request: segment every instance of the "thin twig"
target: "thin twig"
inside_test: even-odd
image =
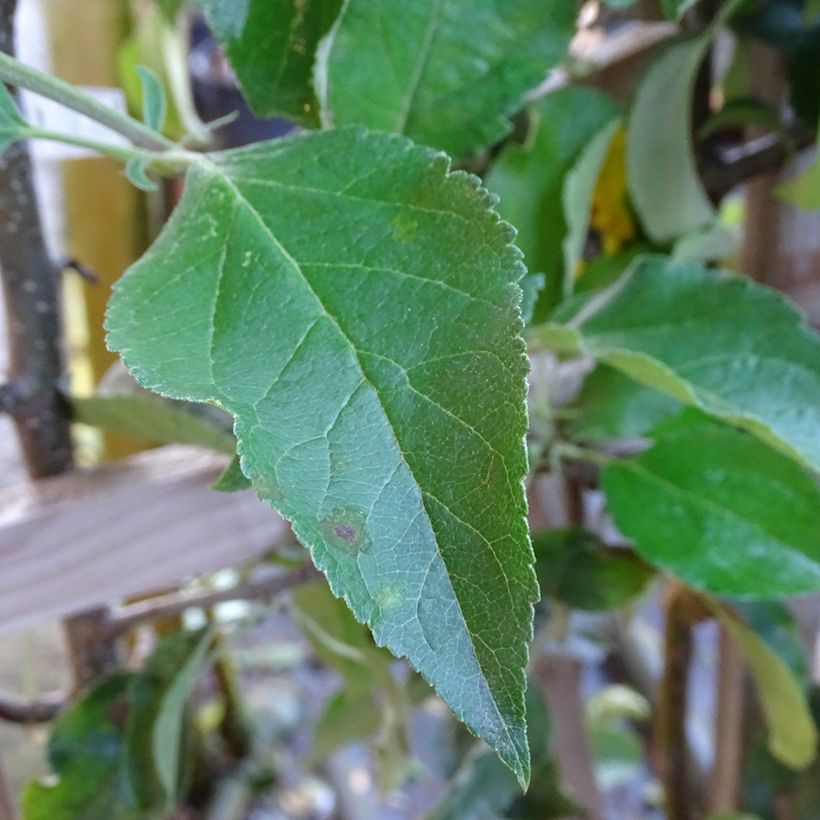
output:
[[[0,275],[8,321],[10,381],[13,401],[8,409],[14,424],[28,472],[33,479],[64,473],[72,467],[73,459],[68,412],[58,387],[63,371],[59,290],[60,278],[46,247],[33,181],[31,159],[25,143],[18,143],[8,148],[0,159]],[[109,670],[117,662],[115,646],[97,641],[97,613],[79,615],[65,622],[76,684],[82,687],[98,674]],[[0,0],[0,66],[21,66],[13,59],[15,0]],[[32,69],[21,68],[23,74],[47,77]],[[15,80],[0,73],[3,80]]]
[[[110,637],[121,635],[130,629],[146,621],[175,614],[190,608],[207,608],[223,602],[243,600],[268,600],[286,591],[322,577],[311,564],[307,563],[298,569],[268,578],[249,582],[243,585],[227,589],[172,593],[125,606],[114,613],[107,626],[106,635]]]

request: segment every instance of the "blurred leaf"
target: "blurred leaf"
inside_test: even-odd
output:
[[[617,107],[606,95],[594,89],[577,86],[570,86],[546,97],[533,108],[532,132],[525,146],[509,143],[491,166],[486,179],[487,187],[499,196],[498,212],[518,229],[516,242],[523,252],[528,269],[546,274],[546,290],[541,294],[534,312],[535,321],[544,321],[550,309],[561,299],[564,267],[563,243],[567,228],[562,192],[566,177],[589,142],[617,114]]]
[[[742,618],[750,629],[775,653],[790,671],[798,685],[804,690],[808,689],[809,681],[805,649],[798,625],[787,606],[780,601],[732,601],[731,606]]]
[[[650,256],[639,258],[627,272],[609,288],[569,306],[560,313],[560,321],[532,329],[532,337],[561,352],[584,354],[615,367],[633,378],[718,417],[737,424],[806,465],[820,470],[820,339],[807,325],[797,307],[780,294],[747,280],[691,263],[679,263],[667,258]]]
[[[634,459],[611,462],[604,470],[602,484],[609,508],[620,531],[635,543],[636,550],[652,563],[680,576],[693,588],[731,597],[770,599],[820,590],[820,491],[814,478],[785,456],[744,433],[689,409],[678,417],[663,424],[653,432],[654,446]]]
[[[570,431],[571,438],[582,441],[599,441],[645,437],[658,423],[679,413],[682,407],[681,403],[667,394],[637,382],[617,370],[606,365],[599,365],[585,380],[581,391],[573,406],[577,414],[573,419]]]
[[[417,0],[398,11],[395,5],[367,0],[348,0],[320,50],[315,74],[324,127],[359,123],[377,130],[405,133],[416,142],[446,151],[457,160],[468,159],[506,136],[512,130],[508,118],[524,106],[526,94],[546,78],[548,70],[565,59],[575,28],[574,3],[537,0]]]
[[[575,609],[598,611],[620,607],[642,593],[655,574],[653,569],[628,550],[608,548],[594,535],[579,529],[533,532],[532,537],[536,560],[536,570],[542,594],[554,598]]]
[[[710,225],[678,238],[673,247],[671,255],[674,260],[682,262],[719,262],[728,258],[737,252],[742,237],[740,230],[733,230],[717,220]]]
[[[13,98],[5,86],[0,81],[0,155],[7,148],[23,136],[28,126],[23,119],[17,107]]]
[[[691,136],[692,102],[695,79],[711,42],[711,34],[707,33],[694,39],[676,43],[668,47],[650,67],[639,84],[628,120],[627,154],[628,184],[634,206],[648,236],[657,243],[665,243],[704,227],[714,219],[714,210],[700,180],[695,162]]]
[[[563,243],[564,268],[563,275],[563,292],[565,296],[572,292],[574,282],[577,276],[589,230],[593,198],[600,175],[614,140],[621,127],[620,117],[612,120],[597,133],[584,148],[575,164],[566,177],[562,194],[562,199],[567,230]]]
[[[803,769],[817,757],[818,734],[804,694],[791,672],[774,651],[734,613],[724,606],[712,603],[711,607],[742,652],[753,676],[769,731],[769,749],[778,760],[794,769]]]
[[[179,3],[140,2],[130,4],[132,23],[129,36],[120,46],[117,56],[117,66],[120,83],[132,114],[151,118],[152,123],[160,122],[162,132],[176,141],[187,136],[197,143],[205,143],[208,138],[207,130],[196,112],[187,62],[188,52],[188,30],[184,15],[177,15]],[[144,66],[155,75],[156,83],[149,79],[147,88],[139,73]]]
[[[717,134],[724,129],[754,125],[773,131],[780,131],[783,126],[778,110],[772,105],[762,100],[751,97],[729,99],[720,109],[709,116],[698,130],[697,137],[699,141],[704,141]]]
[[[210,26],[226,52],[246,100],[258,117],[282,116],[307,126],[318,125],[318,111],[311,81],[318,42],[330,29],[342,5],[342,0],[226,0],[197,0],[204,9]]]
[[[189,753],[183,741],[188,730],[188,702],[197,679],[206,664],[213,637],[211,629],[172,633],[161,640],[130,687],[131,705],[126,726],[124,769],[136,803],[142,809],[171,809],[178,801],[182,786],[182,766]]]
[[[662,11],[667,19],[675,21],[680,21],[686,12],[695,6],[700,0],[661,0]]]
[[[235,455],[220,476],[214,483],[210,485],[211,489],[222,492],[231,493],[245,490],[252,487],[250,480],[242,473],[239,455]]]
[[[162,131],[164,126],[167,113],[167,101],[163,87],[155,71],[145,65],[138,65],[135,70],[141,84],[142,116],[145,124],[158,131]]]
[[[393,675],[394,659],[388,651],[375,645],[368,629],[356,621],[344,602],[334,597],[326,583],[320,581],[297,588],[292,594],[293,614],[302,631],[310,642],[317,657],[342,677],[344,687],[329,703],[320,719],[309,756],[309,761],[318,762],[339,745],[366,738],[370,738],[379,763],[379,779],[384,791],[392,791],[402,785],[412,767],[406,735],[406,721],[410,705],[404,687]]]
[[[477,743],[471,747],[443,797],[427,820],[497,820],[501,818],[512,817],[528,820],[547,820],[575,815],[579,810],[561,791],[551,751],[551,733],[548,714],[538,685],[531,681],[527,690],[527,722],[533,769],[532,782],[528,791],[523,795],[514,777],[485,744]]]
[[[196,445],[231,454],[235,452],[235,439],[231,433],[203,416],[189,411],[183,403],[176,402],[147,394],[133,395],[98,395],[85,398],[70,398],[74,421],[161,444],[175,443]]]
[[[128,788],[122,776],[121,763],[125,717],[127,712],[132,673],[119,673],[102,680],[58,717],[52,729],[48,747],[49,759],[57,777],[56,783],[50,779],[32,782],[27,787],[21,799],[23,820],[138,820],[146,816],[132,807]]]
[[[817,155],[811,165],[794,179],[778,186],[775,190],[778,196],[793,205],[805,210],[813,210],[820,209],[820,136],[817,145]]]
[[[537,273],[528,273],[518,282],[522,290],[522,299],[521,308],[522,318],[525,324],[529,324],[532,319],[539,296],[545,285],[545,275]]]

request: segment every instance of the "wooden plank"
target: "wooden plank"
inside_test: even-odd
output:
[[[288,525],[270,508],[259,501],[253,492],[226,494],[207,489],[226,464],[225,457],[191,447],[173,446],[147,452],[90,472],[81,472],[0,490],[0,632],[66,616],[126,597],[172,586],[184,578],[257,559],[277,544],[293,541]]]

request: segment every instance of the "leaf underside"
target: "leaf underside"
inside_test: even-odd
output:
[[[527,93],[545,79],[549,70],[564,59],[575,28],[575,4],[566,2],[547,3],[537,0],[422,0],[403,4],[399,14],[395,4],[360,0],[347,0],[336,23],[320,47],[315,80],[325,126],[361,123],[372,128],[403,133],[421,143],[445,150],[457,159],[469,158],[507,135],[511,127],[507,117],[522,107]]]
[[[522,481],[526,471],[525,352],[519,308],[522,267],[510,227],[498,219],[474,177],[449,170],[446,158],[399,137],[348,128],[273,142],[203,158],[188,171],[184,198],[156,243],[117,285],[108,313],[109,342],[143,385],[171,397],[218,403],[234,416],[241,466],[259,495],[289,519],[334,591],[394,654],[407,656],[471,730],[485,739],[524,782],[529,768],[524,712],[524,674],[536,590]]]

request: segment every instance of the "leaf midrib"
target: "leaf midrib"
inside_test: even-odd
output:
[[[510,748],[523,771],[524,762],[520,757],[518,747],[511,735],[507,721],[502,715],[483,666],[480,661],[474,643],[481,638],[470,629],[459,599],[452,584],[449,567],[439,547],[439,536],[433,525],[433,521],[424,499],[428,496],[442,506],[453,518],[471,529],[489,546],[489,540],[454,513],[449,507],[420,485],[405,455],[395,431],[395,426],[380,398],[380,392],[370,378],[362,363],[359,350],[326,306],[305,275],[297,261],[280,242],[262,219],[260,213],[244,195],[229,175],[210,159],[203,157],[198,159],[195,167],[221,180],[237,202],[249,212],[264,234],[298,276],[314,299],[322,313],[333,325],[347,343],[355,358],[362,378],[379,398],[379,404],[388,422],[389,430],[402,461],[413,479],[435,540],[436,552],[447,570],[447,579],[466,633],[469,637],[472,652],[477,666],[481,671],[483,680],[497,716]],[[509,581],[500,564],[501,571],[509,587]],[[494,550],[490,547],[491,554],[498,560]],[[502,459],[506,470],[506,462]]]

